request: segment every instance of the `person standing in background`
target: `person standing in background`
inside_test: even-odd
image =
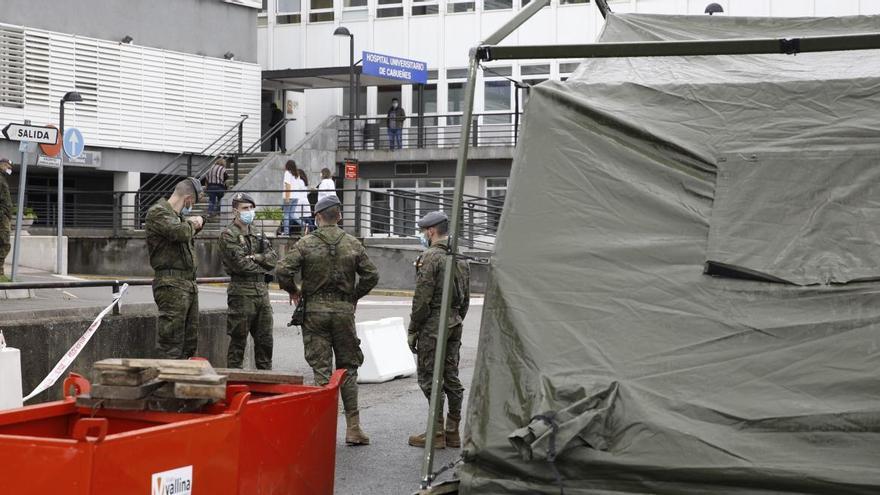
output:
[[[284,142],[283,129],[279,129],[273,133],[270,139],[270,151],[281,151],[282,153],[286,153]],[[270,129],[284,120],[283,111],[273,102],[271,106],[272,109],[269,123]]]
[[[282,233],[285,237],[290,235],[290,224],[293,223],[299,226],[300,222],[296,217],[296,212],[297,200],[294,194],[296,187],[296,183],[298,179],[298,172],[294,160],[288,160],[285,165],[285,169],[283,183],[283,210]]]
[[[12,174],[12,164],[7,158],[0,158],[0,280],[5,279],[4,266],[5,258],[9,254],[11,247],[10,237],[12,228],[11,227],[13,206],[9,186],[5,177]]]
[[[389,150],[402,149],[402,129],[406,116],[404,109],[399,104],[399,100],[395,97],[392,101],[391,106],[387,114],[387,126],[389,138]]]
[[[310,216],[311,210],[308,201],[308,193],[307,182],[304,180],[305,174],[304,170],[298,169],[294,179],[293,196],[296,202],[294,213],[299,225],[302,227],[300,234],[305,235],[307,222],[306,217]]]
[[[332,178],[331,171],[326,167],[322,169],[321,174],[322,179],[318,186],[318,194],[317,201],[319,201],[323,198],[332,195],[336,194],[335,190],[336,186]]]
[[[226,189],[226,183],[228,176],[225,159],[219,158],[208,171],[205,177],[206,185],[209,198],[208,216],[211,217],[218,215],[220,213],[221,205],[220,201],[224,196]]]

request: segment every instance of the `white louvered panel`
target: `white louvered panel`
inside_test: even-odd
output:
[[[164,128],[165,111],[164,106],[165,83],[163,74],[165,69],[164,60],[164,55],[161,51],[145,49],[142,52],[142,75],[143,79],[142,86],[143,90],[142,97],[142,138],[145,148],[175,151],[165,143]]]
[[[52,106],[52,120],[58,123],[58,105],[64,94],[75,89],[75,46],[73,37],[52,32],[49,36],[49,55],[50,79],[49,84],[50,90],[49,101],[54,102]],[[75,104],[68,104],[65,108],[65,126],[75,126]]]
[[[184,72],[186,68],[183,55],[166,51],[164,59],[164,73],[165,78],[164,91],[164,100],[158,100],[164,104],[164,143],[167,150],[193,151],[192,143],[187,139],[185,117],[185,83]]]
[[[223,95],[224,125],[228,126],[232,125],[240,119],[241,111],[240,113],[242,97],[241,85],[242,75],[241,66],[235,65],[226,65],[224,68]]]
[[[112,146],[116,147],[123,146],[124,141],[121,136],[119,118],[121,91],[120,71],[121,61],[119,45],[115,43],[101,41],[98,46],[98,84],[97,99],[98,133],[93,139],[99,140],[105,146]]]
[[[49,63],[50,51],[49,47],[50,43],[48,33],[36,31],[28,31],[25,35],[25,88],[27,112],[34,119],[46,124],[52,121],[51,114],[52,103],[50,99],[50,67]]]
[[[82,132],[85,139],[96,139],[99,135],[97,110],[98,50],[97,41],[89,38],[76,37],[74,45],[75,49],[75,64],[74,68],[75,84],[75,89],[83,98],[82,102],[67,104],[67,108],[72,108],[75,117],[72,122]]]
[[[217,59],[213,59],[205,58],[205,73],[204,86],[206,90],[204,96],[204,121],[205,132],[208,137],[221,135],[229,126],[224,126],[223,89],[223,62]]]
[[[205,67],[202,57],[184,56],[184,92],[185,132],[189,149],[196,148],[202,149],[198,144],[212,141],[204,131],[204,113],[205,109],[204,92]]]
[[[24,32],[20,29],[9,27],[0,27],[0,106],[15,108],[23,108],[25,104],[25,61]]]
[[[242,104],[239,114],[246,114],[250,116],[245,125],[245,138],[246,146],[255,142],[260,138],[261,132],[260,122],[261,106],[261,95],[259,90],[262,80],[262,72],[260,66],[253,64],[242,65]]]
[[[119,77],[121,86],[120,90],[119,129],[120,135],[126,146],[138,149],[147,149],[161,142],[151,143],[144,138],[143,127],[145,119],[144,112],[144,107],[150,103],[145,102],[143,85],[147,79],[153,77],[148,71],[144,70],[143,59],[144,47],[129,45],[119,45],[121,60]]]

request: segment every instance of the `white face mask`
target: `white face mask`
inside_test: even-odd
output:
[[[430,246],[430,242],[425,232],[420,231],[417,235],[418,238],[420,243],[423,247],[427,248]]]
[[[244,224],[249,225],[254,221],[255,217],[255,213],[254,209],[249,211],[239,211],[239,218]]]
[[[4,174],[11,175],[12,173],[12,169],[10,168],[6,168],[4,172],[6,173]]]
[[[398,107],[398,103],[394,102],[396,103],[392,103],[392,108],[396,108],[395,109]]]

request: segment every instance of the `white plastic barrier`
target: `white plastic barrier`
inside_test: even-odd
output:
[[[389,381],[399,377],[411,376],[417,371],[414,356],[408,346],[403,317],[393,317],[380,320],[357,323],[357,334],[361,342],[361,348],[364,355],[364,362],[358,371],[358,383],[380,383]]]
[[[23,403],[22,398],[21,364],[20,357],[20,350],[13,348],[7,347],[0,350],[0,410],[10,409],[22,407]]]

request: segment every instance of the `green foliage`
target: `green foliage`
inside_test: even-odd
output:
[[[24,211],[23,218],[26,219],[32,219],[36,220],[38,217],[32,207],[26,207]],[[12,212],[13,218],[16,218],[17,212],[17,207],[13,207]]]
[[[265,208],[257,211],[255,215],[255,220],[272,220],[281,221],[283,218],[283,214],[281,208]]]

